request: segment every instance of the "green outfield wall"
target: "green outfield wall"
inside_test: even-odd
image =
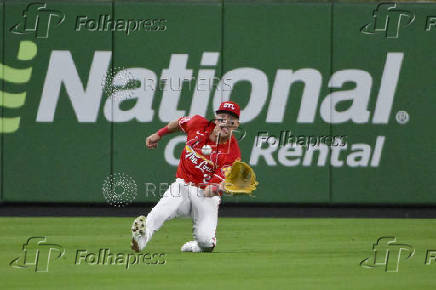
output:
[[[436,3],[426,2],[419,3],[254,1],[52,1],[42,2],[20,1],[2,1],[0,6],[1,106],[0,114],[1,198],[2,202],[106,202],[103,192],[110,176],[118,176],[118,193],[135,188],[135,202],[157,201],[162,190],[174,180],[178,160],[183,144],[183,134],[165,136],[156,150],[145,150],[145,137],[179,116],[199,114],[211,118],[220,101],[231,99],[241,104],[241,131],[237,132],[243,160],[252,165],[260,183],[255,197],[224,197],[225,201],[254,202],[349,204],[436,204],[436,139],[434,133],[436,122]],[[123,187],[126,180],[135,187]]]

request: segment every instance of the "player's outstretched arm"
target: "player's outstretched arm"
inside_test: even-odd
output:
[[[152,134],[146,138],[146,147],[149,149],[153,149],[157,147],[158,143],[162,137],[164,135],[172,133],[180,130],[178,119],[167,123],[169,124],[160,129],[155,133]]]

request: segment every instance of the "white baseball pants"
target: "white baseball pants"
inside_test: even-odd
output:
[[[201,248],[206,248],[213,249],[216,244],[215,234],[217,225],[218,215],[218,209],[221,199],[219,196],[209,197],[203,197],[203,190],[195,186],[187,184],[183,179],[177,178],[175,182],[171,184],[163,196],[147,216],[146,221],[146,228],[147,242],[149,242],[155,231],[159,230],[165,221],[178,217],[191,216],[193,223],[193,236]]]

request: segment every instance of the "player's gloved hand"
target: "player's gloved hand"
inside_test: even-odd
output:
[[[158,143],[161,138],[162,137],[157,134],[158,133],[154,133],[146,138],[146,147],[149,149],[153,149],[157,147],[158,145]]]
[[[251,195],[254,190],[259,183],[256,179],[255,173],[253,169],[246,163],[241,161],[235,161],[232,165],[230,171],[226,173],[226,177],[224,183],[224,191],[232,195],[241,195],[239,194]]]

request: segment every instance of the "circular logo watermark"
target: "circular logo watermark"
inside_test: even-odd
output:
[[[134,201],[137,195],[137,185],[134,179],[126,174],[117,172],[106,177],[103,183],[102,190],[103,195],[107,203],[115,207],[123,207],[129,204]]]
[[[135,78],[126,68],[122,67],[114,67],[108,71],[104,76],[101,82],[102,87],[105,95],[110,96],[116,101],[122,101],[132,99],[133,97],[132,91],[128,88],[134,88],[131,83],[135,81]]]
[[[399,124],[406,124],[409,120],[410,118],[409,114],[405,111],[398,111],[396,115],[396,119]]]

